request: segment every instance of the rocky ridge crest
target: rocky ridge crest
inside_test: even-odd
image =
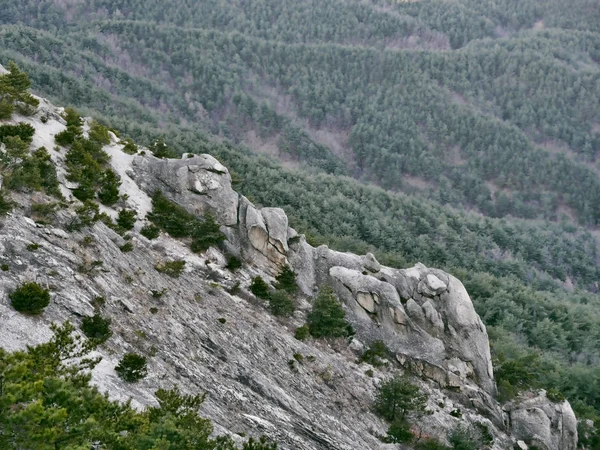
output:
[[[461,282],[450,274],[418,264],[410,269],[395,269],[380,265],[372,254],[362,256],[334,251],[324,246],[314,248],[290,226],[285,212],[279,208],[259,208],[232,189],[230,172],[211,155],[185,155],[180,159],[157,159],[146,151],[134,156],[122,153],[122,145],[113,134],[111,144],[104,147],[123,183],[120,190],[128,196],[123,205],[137,210],[139,219],[132,234],[133,253],[120,253],[123,238],[100,222],[91,229],[68,233],[61,226],[73,216],[72,206],[59,212],[54,225],[39,225],[27,216],[33,201],[45,199],[23,194],[14,195],[19,207],[4,220],[0,233],[0,254],[11,270],[0,274],[0,346],[11,350],[48,339],[50,321],[78,320],[94,313],[93,298],[105,298],[105,313],[113,319],[115,335],[100,351],[104,359],[94,372],[94,381],[116,399],[132,398],[140,405],[154,403],[151,393],[157,388],[177,383],[190,391],[208,391],[203,413],[214,421],[218,431],[234,433],[261,432],[279,441],[282,448],[313,449],[395,448],[378,440],[376,435],[385,433],[385,425],[368,410],[376,386],[389,369],[373,368],[374,378],[365,376],[365,366],[356,366],[353,350],[380,339],[394,352],[399,365],[422,377],[421,387],[430,394],[429,414],[422,421],[429,434],[443,436],[458,421],[449,412],[458,407],[464,410],[462,421],[486,423],[495,438],[495,449],[510,448],[518,439],[543,449],[575,449],[577,440],[576,419],[568,402],[553,404],[543,395],[514,402],[503,409],[495,399],[495,385],[487,332]],[[227,237],[226,252],[236,255],[248,265],[234,276],[226,270],[224,253],[213,248],[198,256],[178,241],[164,234],[152,242],[139,234],[145,214],[151,209],[150,195],[157,190],[195,215],[213,213]],[[357,332],[350,348],[322,342],[302,343],[290,333],[310,307],[310,299],[323,284],[331,286],[345,305],[348,318]],[[259,275],[270,281],[285,263],[295,270],[303,297],[299,310],[291,320],[275,320],[245,290],[252,276]],[[36,130],[31,149],[46,145],[57,168],[63,195],[76,206],[64,176],[64,149],[54,147],[53,136],[65,128],[59,110],[43,100],[35,116],[12,119],[33,124]],[[32,279],[51,287],[54,299],[42,318],[23,317],[10,308],[7,294],[20,282]],[[119,380],[113,369],[120,354],[133,348],[152,354],[150,377],[134,387]],[[176,280],[155,271],[156,263],[175,259],[186,260],[185,274]],[[294,373],[286,364],[295,352],[313,356]],[[242,285],[242,294],[232,295],[226,291],[238,280]],[[25,250],[30,242],[40,245],[36,253]],[[148,292],[165,291],[165,295],[156,300]],[[115,218],[116,209],[101,207],[103,211]],[[86,236],[92,236],[93,245],[81,245]]]

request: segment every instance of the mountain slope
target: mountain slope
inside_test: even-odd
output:
[[[3,144],[4,180],[13,191],[3,193],[3,203],[12,198],[13,210],[3,219],[0,235],[2,257],[0,317],[0,347],[9,351],[49,340],[51,322],[75,321],[97,314],[109,319],[113,335],[96,349],[102,360],[92,372],[92,381],[115,400],[133,399],[136,406],[156,404],[151,392],[177,384],[188,394],[208,393],[201,412],[214,421],[217,432],[242,435],[260,432],[278,441],[282,449],[331,449],[391,448],[379,440],[386,427],[370,410],[376,385],[401,370],[419,376],[419,387],[428,395],[428,414],[423,416],[418,427],[429,436],[445,440],[447,433],[459,424],[479,423],[494,439],[489,448],[500,449],[517,439],[531,440],[530,430],[544,436],[546,448],[574,449],[577,441],[576,419],[567,401],[550,402],[543,394],[531,402],[546,409],[551,420],[561,416],[562,428],[536,425],[519,399],[502,410],[494,398],[495,386],[486,331],[461,283],[449,274],[420,265],[406,271],[381,266],[371,254],[363,257],[311,246],[288,225],[284,211],[276,208],[257,208],[231,189],[231,178],[226,168],[209,155],[186,155],[181,159],[158,159],[141,147],[132,155],[123,152],[124,146],[113,133],[95,156],[107,155],[106,168],[120,175],[120,198],[110,205],[78,201],[84,181],[74,182],[72,161],[79,144],[93,142],[100,129],[88,119],[82,126],[83,135],[69,145],[51,145],[73,127],[73,113],[60,111],[42,99],[34,116],[16,116],[1,125],[32,124],[30,151],[41,144],[53,148],[47,151],[61,189],[51,198],[44,189],[34,193],[27,187],[14,188],[18,166],[11,158],[13,141]],[[168,198],[203,218],[213,212],[227,238],[222,247],[194,253],[183,239],[177,240],[165,233],[148,240],[142,229],[158,204],[148,196],[160,188]],[[310,308],[312,293],[329,284],[340,298],[356,333],[349,348],[345,339],[300,341],[292,336]],[[247,291],[252,277],[259,275],[271,281],[285,263],[297,273],[299,311],[289,318],[277,319],[269,314],[259,300]],[[21,284],[34,281],[51,291],[51,302],[39,318],[15,311],[12,295]],[[122,354],[133,351],[149,358],[149,377],[135,385],[119,379],[114,369]],[[355,361],[363,346],[382,338],[396,359],[376,367]],[[226,255],[232,253],[245,260],[242,268],[234,272],[226,269]],[[137,214],[127,233],[122,216],[128,209]],[[166,271],[167,262],[183,261],[181,274]],[[504,416],[511,417],[513,428],[505,428]],[[93,216],[88,215],[92,204],[99,208]]]

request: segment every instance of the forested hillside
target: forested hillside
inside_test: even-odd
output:
[[[284,207],[293,225],[313,242],[356,252],[374,251],[382,262],[402,266],[419,261],[448,269],[463,280],[492,336],[500,383],[516,383],[510,372],[519,364],[530,369],[525,384],[552,387],[564,392],[582,416],[596,417],[600,409],[600,327],[599,298],[600,260],[596,229],[600,222],[600,11],[596,0],[486,0],[396,2],[383,0],[355,1],[329,0],[173,1],[118,1],[7,0],[0,13],[0,63],[14,60],[30,74],[34,91],[61,104],[70,104],[148,145],[161,134],[174,151],[211,152],[239,174],[239,189],[260,204]],[[249,151],[266,153],[270,160]]]

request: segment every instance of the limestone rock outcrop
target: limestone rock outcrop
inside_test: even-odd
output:
[[[508,414],[509,422],[509,427],[511,434],[528,445],[543,450],[551,450],[555,449],[566,450],[576,450],[578,441],[577,426],[577,420],[570,404],[566,401],[553,402],[548,399],[546,392],[542,391],[536,395],[532,394],[528,397],[523,395],[515,401],[511,402],[504,407]]]
[[[492,450],[506,449],[518,440],[544,449],[575,450],[577,437],[575,417],[568,402],[554,404],[542,395],[513,402],[502,410],[495,399],[495,386],[487,332],[461,282],[448,273],[419,264],[405,270],[382,266],[371,253],[361,256],[309,245],[304,237],[290,227],[285,212],[279,208],[259,208],[233,190],[229,170],[210,155],[186,155],[181,159],[158,159],[148,154],[124,155],[115,139],[105,149],[123,182],[121,207],[136,209],[140,220],[130,235],[134,250],[122,253],[123,238],[101,222],[86,230],[68,232],[61,228],[74,217],[74,204],[59,211],[53,225],[38,224],[25,216],[32,200],[23,194],[17,199],[21,209],[4,219],[0,232],[0,261],[10,269],[0,273],[0,347],[12,350],[49,339],[49,322],[76,321],[95,312],[94,299],[103,298],[102,313],[112,319],[113,336],[100,351],[104,359],[92,373],[94,382],[115,399],[133,398],[137,407],[154,403],[153,391],[177,384],[191,393],[208,392],[202,413],[212,419],[218,432],[266,434],[278,441],[281,449],[390,449],[396,446],[379,441],[387,426],[369,410],[377,384],[388,374],[356,365],[356,353],[375,340],[382,340],[395,354],[399,365],[422,377],[421,388],[430,394],[428,412],[421,420],[442,439],[456,423],[449,405],[462,405],[465,421],[486,423],[496,439]],[[150,196],[158,190],[193,214],[213,213],[227,238],[225,249],[248,263],[234,275],[224,269],[227,254],[217,249],[194,255],[183,243],[164,234],[151,241],[138,233],[143,215],[151,209]],[[340,351],[325,343],[300,342],[293,337],[293,328],[301,325],[311,299],[323,284],[335,289],[356,332],[352,345]],[[286,322],[277,321],[244,290],[256,274],[270,280],[288,263],[295,272],[305,308]],[[7,293],[24,280],[34,280],[51,288],[53,299],[41,318],[19,315],[10,305]],[[53,160],[60,166],[66,149],[55,148],[53,136],[66,128],[56,109],[43,101],[46,123],[35,117],[21,119],[35,125],[34,145],[49,148]],[[131,350],[152,354],[149,377],[133,387],[120,381],[113,370],[119,355]],[[185,260],[185,271],[177,280],[154,270],[157,262]],[[70,199],[64,167],[57,167],[62,192]],[[105,206],[102,210],[114,218],[118,210]],[[30,242],[40,246],[35,252],[25,251]],[[231,288],[241,286],[242,293],[232,294]],[[295,362],[296,371],[290,370],[290,361]],[[307,356],[299,362],[295,354]],[[151,292],[163,292],[158,299]]]

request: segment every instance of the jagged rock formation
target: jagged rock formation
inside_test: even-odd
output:
[[[178,383],[189,391],[210,393],[202,412],[214,421],[219,432],[269,434],[285,449],[394,449],[376,437],[385,433],[385,425],[369,411],[375,386],[384,374],[374,367],[374,378],[365,375],[365,368],[355,364],[356,355],[346,346],[335,350],[323,342],[303,343],[293,338],[292,332],[310,306],[309,298],[324,284],[332,287],[344,303],[350,321],[357,331],[356,342],[385,341],[401,365],[428,380],[421,385],[430,394],[429,411],[421,423],[428,433],[444,439],[447,431],[459,422],[449,414],[454,405],[464,410],[463,421],[486,423],[496,439],[494,449],[509,448],[517,438],[541,448],[575,449],[577,439],[575,419],[567,402],[555,405],[538,398],[516,403],[503,411],[495,400],[495,384],[486,330],[461,282],[452,275],[420,264],[404,270],[381,266],[372,254],[361,256],[310,246],[289,224],[285,212],[278,208],[259,208],[233,190],[228,170],[210,155],[185,155],[179,160],[158,159],[148,154],[126,155],[114,135],[112,144],[104,148],[123,183],[121,188],[127,195],[124,206],[136,209],[141,220],[151,208],[150,195],[157,190],[194,214],[213,213],[227,237],[226,250],[242,258],[248,265],[234,276],[224,269],[225,256],[214,248],[198,256],[180,242],[165,235],[151,242],[136,231],[132,232],[133,253],[120,253],[123,238],[100,222],[89,231],[67,232],[60,228],[73,217],[72,207],[60,211],[53,225],[39,225],[26,216],[33,198],[20,194],[15,197],[21,208],[6,218],[0,231],[1,262],[9,264],[9,271],[0,273],[0,347],[12,349],[49,338],[48,323],[94,314],[93,298],[105,298],[104,313],[113,319],[114,337],[99,350],[104,358],[94,373],[94,381],[115,398],[133,398],[138,405],[152,403],[154,389]],[[244,290],[256,274],[270,280],[285,263],[293,267],[305,299],[295,317],[277,321]],[[29,318],[13,311],[6,296],[20,281],[35,280],[50,287],[54,298],[42,318]],[[112,370],[121,354],[132,349],[152,354],[150,377],[135,386],[124,384]],[[34,146],[53,149],[53,135],[65,128],[58,112],[43,101],[47,120],[43,124],[38,117],[18,118],[35,126]],[[172,259],[186,260],[185,273],[177,280],[155,271],[155,264]],[[64,149],[50,150],[66,197],[71,199],[64,176]],[[312,356],[292,371],[288,363],[295,353]],[[242,285],[242,294],[232,295],[226,291],[238,280]],[[25,250],[29,243],[40,244],[36,252]],[[117,210],[103,207],[103,211],[114,217]],[[85,236],[93,236],[92,243],[83,244]],[[150,291],[165,293],[154,299]],[[139,230],[144,222],[138,219],[135,230]]]
[[[570,404],[566,401],[555,403],[551,402],[542,391],[538,396],[524,396],[504,406],[504,410],[508,412],[510,432],[517,438],[524,441],[541,450],[559,449],[564,450],[575,450],[577,446],[577,420]]]

